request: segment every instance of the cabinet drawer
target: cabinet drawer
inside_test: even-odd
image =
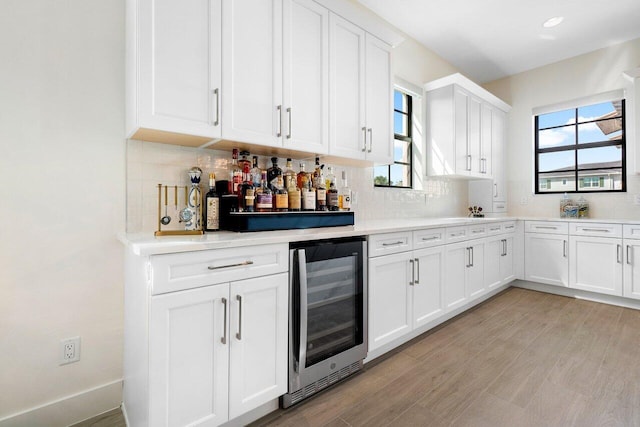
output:
[[[283,244],[248,247],[219,249],[176,254],[159,255],[151,258],[152,294],[154,295],[221,283],[240,280],[288,271],[288,244]]]
[[[479,238],[487,235],[488,234],[489,224],[482,224],[480,225],[472,225],[468,227],[468,238],[470,239]]]
[[[568,222],[540,221],[525,221],[525,231],[528,232],[544,233],[549,234],[568,234]]]
[[[467,240],[469,239],[468,232],[468,228],[465,226],[460,226],[456,227],[446,227],[446,242],[449,243],[457,242]]]
[[[370,235],[368,239],[368,256],[373,257],[377,256],[397,253],[412,250],[413,246],[412,231],[408,231],[406,232],[390,233]]]
[[[504,233],[511,233],[515,232],[516,228],[516,222],[514,221],[510,221],[502,223],[502,228]]]
[[[486,228],[488,236],[489,235],[494,235],[502,233],[503,229],[503,224],[501,223],[490,223],[492,224],[487,224]]]
[[[570,235],[584,236],[611,237],[622,238],[622,224],[593,223],[584,223],[572,222],[570,225]]]
[[[640,239],[640,224],[627,224],[623,225],[623,237],[627,239]]]
[[[413,232],[413,245],[414,249],[418,249],[440,245],[445,243],[445,238],[446,228],[436,228],[434,229],[428,229],[416,231]]]

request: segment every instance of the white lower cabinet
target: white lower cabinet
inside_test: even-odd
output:
[[[446,250],[445,284],[444,289],[445,308],[448,312],[464,305],[471,300],[485,293],[484,268],[484,243],[479,240],[447,245]]]
[[[570,247],[569,251],[571,255],[569,259],[570,270],[569,275],[569,287],[604,294],[623,296],[623,262],[622,239],[600,237],[578,236],[569,236]]]
[[[288,275],[282,273],[274,275],[155,296],[151,297],[150,327],[149,378],[150,395],[149,426],[173,426],[192,425],[215,426],[221,424],[284,394],[286,390]]]
[[[564,234],[525,233],[525,280],[559,286],[567,287],[569,283],[568,244],[568,236]]]
[[[624,242],[625,258],[624,269],[623,292],[623,296],[627,298],[640,299],[640,240],[625,239]]]
[[[502,235],[487,239],[484,245],[484,277],[486,290],[489,291],[511,281],[515,280],[514,255],[514,236],[512,235]]]
[[[416,275],[414,279],[413,289],[413,327],[417,328],[429,322],[444,313],[442,298],[442,292],[444,281],[444,251],[442,246],[433,248],[417,250],[413,252],[414,258]]]

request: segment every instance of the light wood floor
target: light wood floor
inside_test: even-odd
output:
[[[490,300],[403,346],[383,358],[366,365],[362,373],[288,410],[279,410],[256,422],[254,426],[471,426],[476,427],[563,426],[640,426],[640,311],[563,297],[511,287]],[[81,426],[119,427],[124,424],[120,413],[108,422]]]

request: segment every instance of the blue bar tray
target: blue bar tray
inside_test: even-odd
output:
[[[354,212],[350,211],[297,211],[293,212],[226,212],[221,219],[221,228],[225,230],[240,232],[267,231],[293,229],[304,229],[311,228],[345,226],[354,225]]]

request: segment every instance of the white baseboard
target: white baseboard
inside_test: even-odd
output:
[[[34,426],[65,427],[93,417],[97,415],[119,407],[122,401],[122,380],[117,380],[63,398],[4,417],[0,419],[0,427],[29,427]]]

